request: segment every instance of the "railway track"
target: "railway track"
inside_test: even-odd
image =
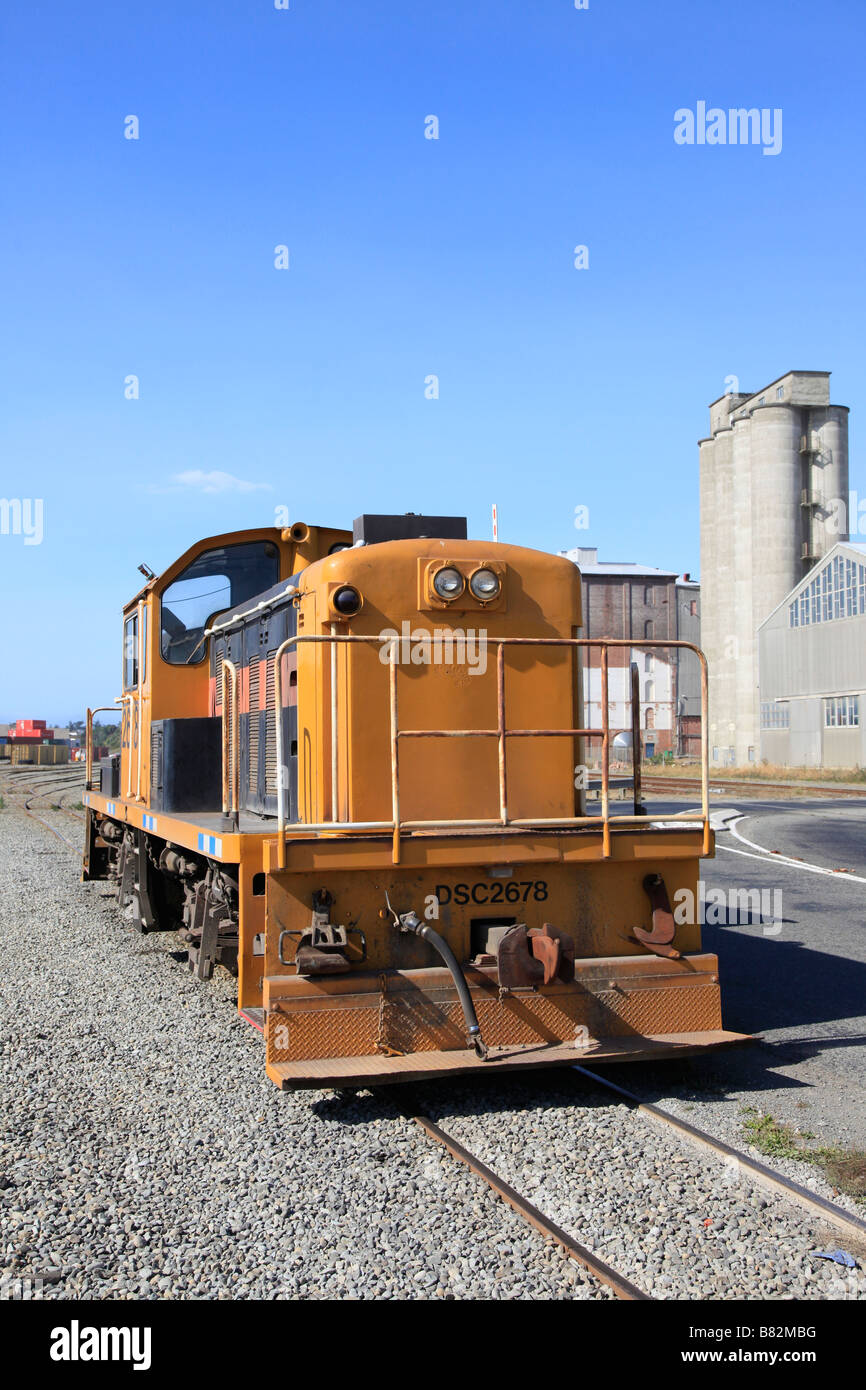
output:
[[[415,1091],[401,1087],[399,1106],[403,1116],[477,1176],[526,1223],[558,1246],[569,1260],[580,1266],[618,1299],[628,1301],[654,1301],[658,1296],[645,1290],[539,1208],[502,1175],[494,1171],[484,1160],[429,1116]],[[650,1125],[661,1126],[685,1142],[722,1162],[733,1163],[752,1184],[782,1197],[866,1250],[866,1222],[721,1140],[657,1106],[643,1102],[635,1094],[582,1065],[575,1065],[573,1073],[610,1092]],[[25,794],[24,813],[39,823],[78,856],[81,849],[34,809],[32,803],[48,796],[71,793],[83,785],[83,777],[49,778],[16,781],[14,792]]]
[[[740,779],[725,779],[711,778],[709,785],[710,795],[716,792],[734,793],[741,797],[750,796],[767,798],[768,793],[779,791],[789,794],[794,791],[802,792],[804,796],[816,799],[866,799],[866,783],[862,790],[831,784],[816,785],[793,782],[765,782]],[[699,778],[655,776],[643,772],[641,779],[641,785],[644,792],[659,795],[666,793],[677,793],[700,796],[701,783]]]
[[[35,801],[51,798],[61,801],[64,797],[73,793],[83,791],[85,784],[84,770],[76,767],[63,775],[58,775],[55,769],[51,769],[51,775],[39,776],[31,767],[22,772],[5,771],[5,789],[12,795],[23,795],[25,808],[31,809]],[[75,812],[70,808],[59,805],[55,808],[83,818],[83,812]]]
[[[38,822],[77,855],[81,856],[81,844],[72,841],[34,809],[34,803],[49,798],[58,803],[66,796],[75,793],[80,794],[86,784],[83,769],[75,768],[62,775],[57,775],[57,770],[53,767],[42,776],[29,767],[19,772],[11,769],[4,769],[4,789],[13,797],[23,796],[23,803],[18,808],[29,818]],[[60,804],[53,804],[49,807],[41,806],[40,810],[49,810],[56,814],[64,815],[80,826],[85,814]]]
[[[530,1225],[561,1247],[568,1257],[576,1262],[613,1291],[617,1298],[626,1301],[650,1300],[653,1296],[646,1293],[555,1223],[503,1178],[498,1175],[479,1158],[427,1116],[417,1105],[411,1103],[402,1105],[404,1115],[413,1121],[431,1138],[486,1182],[493,1192]]]
[[[25,809],[23,813],[30,818],[38,822],[51,832],[56,838],[62,842],[80,858],[82,852],[80,844],[76,844],[65,836],[54,826],[35,812]]]
[[[574,1072],[613,1093],[649,1124],[660,1125],[703,1152],[728,1163],[733,1162],[756,1186],[781,1196],[810,1215],[819,1218],[843,1236],[866,1248],[866,1222],[721,1140],[655,1105],[642,1102],[638,1096],[588,1068],[576,1064]],[[561,1248],[566,1255],[612,1291],[617,1298],[628,1301],[655,1300],[655,1295],[648,1293],[557,1224],[470,1150],[425,1113],[415,1092],[403,1093],[400,1107],[403,1115],[479,1177],[526,1222]]]

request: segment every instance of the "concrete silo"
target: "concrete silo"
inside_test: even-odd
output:
[[[845,506],[848,496],[847,408],[830,405],[828,372],[790,372],[756,393],[724,396],[710,406],[711,436],[700,442],[702,637],[710,672],[710,765],[744,765],[758,758],[759,730],[756,629],[822,555],[847,534]]]

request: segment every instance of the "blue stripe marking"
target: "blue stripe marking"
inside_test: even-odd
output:
[[[207,854],[216,857],[222,857],[222,843],[220,838],[203,832],[198,832],[198,849]]]
[[[156,831],[157,825],[156,816],[145,814],[143,816],[143,828],[147,830]]]

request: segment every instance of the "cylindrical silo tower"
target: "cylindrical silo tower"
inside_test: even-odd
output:
[[[756,627],[779,604],[803,575],[802,550],[803,534],[801,508],[802,478],[800,410],[790,405],[768,406],[754,409],[751,419],[753,477],[752,502],[754,573],[754,614]]]
[[[721,398],[710,406],[711,439],[701,441],[701,541],[702,641],[709,665],[711,762],[718,767],[730,760],[742,765],[760,758],[760,704],[757,629],[819,559],[849,532],[848,491],[847,409],[829,404],[829,372],[791,371],[757,393]]]
[[[714,662],[718,648],[717,633],[719,622],[719,595],[717,587],[717,545],[719,534],[717,523],[718,512],[716,458],[717,439],[711,438],[700,441],[700,544],[701,566],[701,646],[710,662]],[[711,730],[715,719],[715,691],[711,690],[709,710]],[[708,593],[712,597],[707,601]]]
[[[732,630],[724,670],[730,685],[732,707],[729,714],[727,745],[734,748],[734,760],[738,765],[748,760],[750,747],[754,751],[753,719],[756,705],[756,690],[753,678],[755,635],[752,613],[754,555],[753,542],[753,484],[752,441],[748,420],[737,417],[732,426],[732,564],[731,568]]]
[[[847,407],[830,406],[803,412],[808,418],[804,433],[807,448],[809,488],[811,494],[810,517],[810,553],[815,560],[824,555],[839,541],[847,540],[852,529],[856,535],[857,519],[850,521],[848,516],[849,496]]]

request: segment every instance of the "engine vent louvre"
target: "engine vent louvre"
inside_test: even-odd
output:
[[[150,781],[151,797],[157,792],[162,791],[163,781],[162,754],[163,732],[161,727],[156,727],[152,724],[151,728],[150,751]]]
[[[236,715],[235,706],[236,700],[230,679],[227,685],[226,707],[223,712],[223,724],[226,731],[225,755],[227,759],[225,773],[229,788],[229,804],[233,806],[235,796],[233,783],[236,753],[235,744],[235,735]]]
[[[265,795],[276,794],[277,790],[276,712],[275,707],[275,669],[274,652],[267,654],[266,665],[266,706],[267,712],[265,762],[265,774],[266,778]]]
[[[215,702],[215,713],[220,715],[222,708],[223,671],[224,657],[224,651],[219,651],[216,658]]]
[[[249,666],[249,785],[251,790],[255,789],[258,783],[259,749],[259,657],[255,656],[250,659]]]

